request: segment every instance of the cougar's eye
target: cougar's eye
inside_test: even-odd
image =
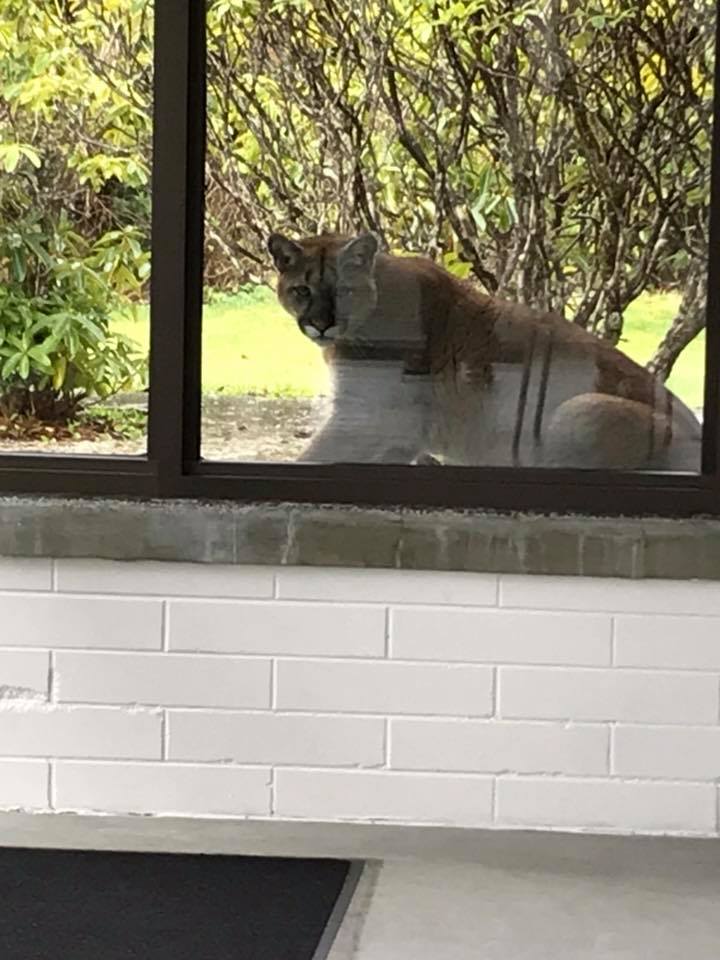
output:
[[[305,285],[299,285],[292,288],[293,293],[300,299],[304,300],[310,298],[311,294],[311,291],[309,287]]]

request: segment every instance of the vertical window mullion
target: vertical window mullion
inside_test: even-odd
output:
[[[201,337],[205,128],[205,5],[194,0],[155,0],[155,55],[152,214],[151,333],[149,419],[149,458],[157,465],[159,493],[168,497],[180,492],[185,463],[199,459],[200,431]]]
[[[720,2],[716,14],[716,37],[714,57],[713,123],[712,140],[708,280],[708,289],[706,311],[705,385],[704,395],[702,472],[715,478],[717,490],[720,492]]]

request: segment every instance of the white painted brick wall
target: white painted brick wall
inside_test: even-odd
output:
[[[370,662],[283,660],[278,663],[277,704],[280,709],[341,713],[407,714],[453,716],[486,716],[492,713],[493,671],[488,667],[439,664],[420,664],[383,661]]]
[[[272,568],[247,566],[178,563],[174,564],[146,562],[124,563],[94,560],[58,560],[56,566],[56,578],[58,589],[63,592],[73,592],[140,595],[223,598],[271,598],[274,591],[274,573]]]
[[[50,590],[52,586],[52,560],[18,559],[0,557],[0,590],[4,591],[13,590]]]
[[[169,759],[188,761],[219,761],[243,763],[306,765],[320,767],[383,767],[385,760],[385,722],[380,718],[353,718],[333,716],[293,715],[278,713],[227,713],[196,711],[169,711]]]
[[[390,767],[399,770],[445,771],[496,773],[512,772],[603,776],[609,774],[609,730],[607,725],[590,726],[519,722],[392,719],[390,725]]]
[[[120,763],[87,763],[60,761],[55,765],[54,806],[58,811],[86,810],[96,812],[138,813],[171,811],[179,814],[240,816],[267,815],[269,811],[271,772],[269,768],[246,768],[238,766]]]
[[[138,710],[122,711],[108,707],[83,707],[69,708],[32,703],[27,710],[22,703],[6,702],[0,711],[0,755],[15,757],[84,757],[134,759],[160,759],[162,747],[162,714]]]
[[[37,760],[24,760],[0,759],[0,809],[13,809],[42,810],[47,809],[49,802],[49,763]]]
[[[487,825],[491,821],[493,785],[491,778],[434,774],[430,775],[390,772],[366,772],[277,770],[277,815],[315,819],[374,820],[398,820],[410,823],[427,822],[452,825],[477,826]]]
[[[497,785],[497,821],[499,825],[544,826],[559,828],[598,828],[617,831],[714,833],[717,827],[716,787],[712,784],[686,784],[612,781],[607,779],[499,778]]]
[[[684,779],[698,781],[720,780],[720,727],[676,727],[630,726],[618,725],[613,732],[613,773],[628,778],[653,778],[671,780]]]
[[[710,673],[687,674],[617,668],[609,669],[560,669],[499,667],[499,715],[508,718],[534,718],[576,721],[620,721],[654,723],[716,724],[718,720],[718,677]]]
[[[161,645],[162,602],[158,600],[112,599],[87,596],[31,593],[17,594],[0,594],[0,628],[2,635],[0,642],[20,647],[73,647],[111,649],[159,649]]]
[[[429,604],[487,605],[493,606],[497,604],[498,577],[471,573],[394,571],[377,570],[335,569],[331,571],[314,568],[286,568],[278,579],[278,598],[285,599],[347,602],[349,596],[356,601],[379,603],[414,603],[420,601]]]
[[[391,656],[406,659],[496,663],[606,665],[611,664],[611,620],[607,616],[545,613],[521,613],[493,610],[429,609],[417,606],[393,610],[391,614]]]
[[[47,695],[49,676],[49,655],[47,651],[4,650],[0,649],[0,701],[22,697],[35,696],[42,699]]]
[[[718,617],[688,616],[683,617],[667,616],[621,616],[616,619],[615,629],[616,661],[618,666],[703,670],[714,669],[720,673],[720,637]]]
[[[168,637],[170,650],[274,655],[281,654],[305,656],[337,656],[356,657],[384,655],[386,611],[375,605],[361,606],[313,604],[247,602],[174,601],[168,602]]]
[[[115,704],[136,704],[187,707],[252,708],[269,708],[271,704],[271,659],[177,655],[170,653],[155,654],[96,653],[61,651],[56,654],[54,674],[55,694],[58,701]]]
[[[413,824],[717,835],[720,774],[720,584],[479,575],[448,573],[5,559],[0,558],[0,809],[399,822]]]

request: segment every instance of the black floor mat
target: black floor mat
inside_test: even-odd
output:
[[[0,849],[0,960],[310,960],[347,875],[349,864],[343,861],[239,857]]]

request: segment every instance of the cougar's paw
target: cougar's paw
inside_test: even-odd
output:
[[[442,466],[442,462],[429,453],[425,452],[416,456],[412,462],[413,465],[434,466]]]

